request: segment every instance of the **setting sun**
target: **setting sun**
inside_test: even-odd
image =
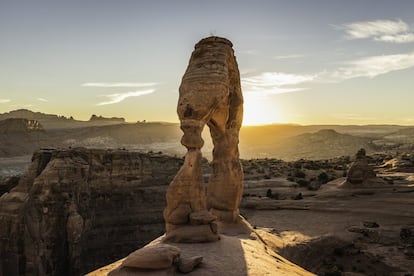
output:
[[[259,125],[270,124],[275,123],[279,123],[284,122],[278,106],[266,97],[248,94],[245,94],[244,98],[244,107],[243,124],[244,126]]]

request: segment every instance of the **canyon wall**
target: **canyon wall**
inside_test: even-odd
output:
[[[42,150],[35,153],[28,171],[21,177],[17,186],[0,197],[0,275],[81,275],[127,254],[164,233],[162,211],[165,206],[165,192],[168,185],[182,164],[182,159],[158,154],[148,154],[118,150],[92,150],[80,148],[65,150]]]

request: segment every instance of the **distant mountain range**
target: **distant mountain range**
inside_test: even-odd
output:
[[[6,113],[0,114],[0,120],[3,120],[13,118],[20,118],[32,120],[35,120],[41,123],[45,129],[52,129],[73,128],[89,126],[94,126],[114,124],[125,123],[125,118],[116,118],[118,117],[108,118],[104,117],[93,114],[89,120],[90,121],[83,121],[74,119],[72,116],[68,117],[52,114],[47,114],[39,112],[35,112],[25,109],[20,109],[12,111]]]
[[[123,148],[141,151],[162,151],[170,154],[181,155],[185,153],[185,149],[180,143],[182,133],[178,124],[168,123],[156,123],[150,122],[128,123],[122,118],[106,118],[92,114],[90,121],[80,121],[56,115],[37,112],[22,109],[0,114],[0,157],[7,157],[28,154],[41,147],[78,147],[101,148]],[[414,147],[414,127],[391,125],[368,125],[364,126],[346,125],[313,125],[276,124],[272,125],[242,127],[240,134],[240,156],[246,159],[272,157],[286,160],[307,159],[327,159],[345,155],[354,155],[359,148],[365,148],[369,153],[391,151],[411,151]],[[206,158],[211,155],[212,146],[207,126],[202,136],[206,143],[203,149]],[[38,126],[38,131],[28,130],[34,125]]]

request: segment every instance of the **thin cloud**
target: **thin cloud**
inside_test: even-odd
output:
[[[407,34],[388,35],[384,35],[379,37],[375,37],[374,40],[379,41],[397,43],[405,43],[414,42],[414,33],[405,33]]]
[[[405,43],[414,42],[414,34],[408,24],[401,20],[376,20],[374,21],[365,21],[355,22],[343,25],[337,28],[344,30],[347,35],[346,37],[349,39],[368,39],[370,38],[376,41],[388,42],[397,43]]]
[[[133,97],[137,97],[147,95],[152,93],[155,92],[155,89],[147,89],[149,90],[137,91],[127,92],[123,93],[119,93],[107,95],[104,95],[104,97],[106,97],[110,100],[98,103],[97,104],[98,106],[107,105],[118,103],[123,101],[128,98]]]
[[[101,82],[93,82],[89,83],[85,83],[81,85],[84,87],[95,87],[108,88],[127,87],[136,87],[134,88],[141,87],[147,87],[154,86],[158,83],[149,82],[151,83],[145,83],[125,82],[117,82],[113,83]]]
[[[298,54],[292,54],[290,55],[281,55],[273,57],[273,59],[279,60],[288,59],[293,59],[300,58],[304,57],[304,55]]]
[[[5,103],[7,103],[11,101],[10,99],[0,99],[0,104]]]
[[[253,55],[257,55],[259,52],[257,50],[253,49],[246,49],[248,50],[243,50],[239,51],[240,54]]]
[[[244,92],[254,92],[262,95],[277,94],[299,91],[307,89],[297,86],[306,83],[335,83],[354,78],[363,77],[373,78],[377,76],[400,70],[408,69],[414,67],[414,52],[409,53],[390,55],[372,56],[346,62],[341,66],[334,70],[320,72],[316,74],[289,74],[277,72],[266,72],[250,77],[243,77],[241,80]]]
[[[48,100],[43,98],[37,98],[38,101],[44,102],[48,102]]]
[[[276,72],[264,72],[262,74],[250,77],[246,77],[241,79],[244,91],[249,92],[258,92],[262,94],[276,94],[292,92],[303,90],[306,88],[295,87],[291,87],[302,83],[309,82],[314,80],[316,76],[314,75],[303,75],[291,74]]]
[[[408,69],[414,67],[414,52],[405,54],[385,55],[368,57],[348,62],[343,66],[332,72],[326,72],[319,74],[318,81],[336,82],[352,78],[363,77],[367,77],[371,78],[394,71]]]

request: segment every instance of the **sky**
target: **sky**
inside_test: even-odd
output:
[[[292,0],[254,1],[142,0],[101,0],[41,1],[0,0],[0,113],[22,108],[87,120],[93,114],[109,117],[124,117],[128,121],[155,121],[178,122],[176,107],[180,82],[195,44],[201,39],[212,35],[225,37],[232,41],[239,67],[244,98],[244,125],[279,123],[318,124],[391,124],[414,125],[414,1],[410,0]]]

